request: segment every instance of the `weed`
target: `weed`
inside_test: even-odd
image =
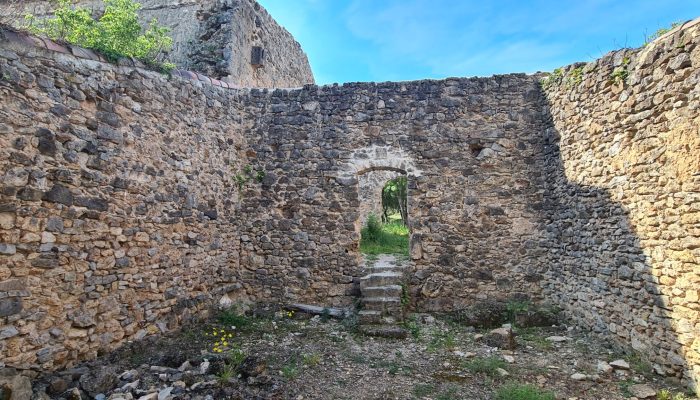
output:
[[[566,80],[566,85],[570,88],[575,87],[582,83],[583,79],[583,67],[576,67],[578,68],[573,68],[569,73]]]
[[[348,355],[348,358],[353,362],[357,364],[365,364],[369,361],[361,354],[352,353]]]
[[[614,84],[619,84],[626,83],[627,79],[629,75],[628,67],[630,63],[630,57],[625,56],[620,66],[615,68],[612,73],[610,79]]]
[[[562,68],[557,68],[550,74],[546,77],[540,81],[541,85],[544,89],[548,89],[553,86],[558,85],[563,81],[563,76],[564,76]]]
[[[298,375],[299,371],[298,365],[298,361],[296,356],[292,356],[286,364],[282,366],[280,371],[282,375],[286,379],[291,380],[295,379]]]
[[[401,366],[399,364],[395,363],[391,363],[391,364],[388,369],[388,373],[391,375],[395,375],[401,370]]]
[[[220,385],[223,385],[229,382],[236,374],[241,365],[246,357],[245,353],[240,349],[234,347],[228,352],[225,363],[221,370],[217,376],[217,379]]]
[[[228,327],[235,327],[236,329],[240,329],[248,326],[251,324],[251,320],[242,313],[240,313],[236,306],[223,310],[217,315],[217,319],[219,323]]]
[[[548,350],[552,348],[552,343],[543,336],[538,328],[526,328],[522,329],[517,329],[517,337],[526,342],[530,345],[539,350]]]
[[[226,384],[235,376],[236,370],[232,365],[226,364],[217,375],[217,380],[219,384],[219,385],[223,386]]]
[[[635,381],[634,381],[630,379],[626,379],[626,380],[621,381],[618,383],[620,390],[625,397],[631,397],[632,395],[631,390],[630,392],[630,387],[635,384]]]
[[[410,292],[407,285],[403,282],[401,285],[401,303],[402,307],[407,307],[410,303]]]
[[[622,359],[626,360],[629,364],[631,369],[636,372],[643,375],[647,376],[651,376],[653,373],[653,368],[651,363],[646,356],[640,353],[634,351],[626,354],[619,353],[615,353],[610,356],[608,361],[612,361],[616,359]]]
[[[484,358],[480,357],[469,360],[463,363],[463,367],[473,373],[482,374],[486,375],[490,377],[499,377],[498,369],[505,369],[507,366],[506,362],[502,359],[495,356],[490,357],[486,357]]]
[[[456,346],[454,333],[446,329],[443,331],[435,331],[426,349],[430,352],[435,352],[438,350],[443,348],[450,349],[454,348]]]
[[[531,305],[529,301],[509,301],[506,305],[506,310],[507,320],[511,323],[515,321],[515,318],[517,314],[528,311],[530,309]]]
[[[311,354],[304,354],[302,357],[302,361],[305,366],[309,367],[313,367],[319,364],[321,360],[321,356],[317,353],[313,353]]]
[[[690,400],[690,398],[685,395],[681,393],[672,393],[670,390],[666,389],[661,389],[657,394],[656,400]]]
[[[656,39],[671,31],[673,29],[683,24],[682,23],[681,21],[676,21],[678,22],[674,22],[668,27],[664,27],[660,28],[652,34],[650,36],[646,37],[643,46],[645,46],[652,42]]]
[[[257,171],[256,176],[257,183],[258,182],[262,182],[264,179],[266,175],[264,171],[260,170],[261,171]]]
[[[417,398],[426,397],[435,393],[436,389],[434,385],[430,384],[418,384],[414,386],[413,391],[414,396],[419,397]]]
[[[411,316],[403,321],[401,325],[405,329],[409,331],[414,338],[418,339],[420,336],[421,332],[421,328],[414,315],[411,315]]]
[[[459,391],[459,387],[452,385],[451,385],[442,392],[435,397],[436,400],[452,400],[457,399],[457,395]]]
[[[503,386],[496,391],[495,400],[555,400],[556,398],[555,394],[551,392],[542,390],[532,385],[515,383],[511,383]]]

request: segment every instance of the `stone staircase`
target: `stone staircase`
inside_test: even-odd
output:
[[[361,328],[365,333],[378,336],[399,337],[405,337],[405,331],[399,325],[403,320],[404,316],[402,300],[403,283],[407,281],[407,266],[398,264],[394,256],[386,255],[380,255],[375,263],[366,267],[366,275],[360,279],[361,299],[361,310],[358,314]]]

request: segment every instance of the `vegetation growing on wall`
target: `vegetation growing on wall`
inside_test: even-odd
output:
[[[670,26],[666,27],[660,28],[652,34],[649,36],[645,38],[645,41],[644,46],[645,46],[660,37],[669,32],[673,29],[677,27],[682,25],[682,21],[671,22]]]
[[[142,27],[138,20],[138,13],[142,4],[129,0],[104,0],[105,6],[105,11],[98,19],[94,19],[89,9],[72,5],[71,0],[58,0],[58,7],[51,18],[41,20],[30,14],[26,15],[27,28],[33,33],[79,46],[95,50],[105,55],[109,59],[114,61],[122,57],[132,57],[167,73],[176,66],[165,59],[165,54],[172,46],[172,38],[168,35],[169,29],[158,24],[156,19],[151,20],[147,27]]]

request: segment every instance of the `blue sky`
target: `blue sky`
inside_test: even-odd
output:
[[[700,0],[498,0],[258,0],[275,19],[293,34],[307,52],[317,83],[368,81],[396,81],[457,76],[486,76],[499,73],[547,71],[577,61],[590,61],[611,50],[623,47],[637,47],[643,43],[645,36],[675,21],[692,19],[700,16]]]

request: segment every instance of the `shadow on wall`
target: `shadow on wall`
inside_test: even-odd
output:
[[[546,230],[550,244],[549,265],[543,284],[544,296],[559,304],[576,323],[612,340],[613,347],[619,351],[629,351],[629,346],[651,364],[657,374],[680,378],[693,385],[691,368],[683,355],[683,347],[674,327],[669,300],[658,287],[659,282],[652,269],[650,260],[643,250],[639,239],[635,233],[629,214],[622,205],[615,201],[608,189],[577,184],[567,178],[560,148],[561,136],[551,125],[546,134],[545,156],[547,160],[545,204]]]

